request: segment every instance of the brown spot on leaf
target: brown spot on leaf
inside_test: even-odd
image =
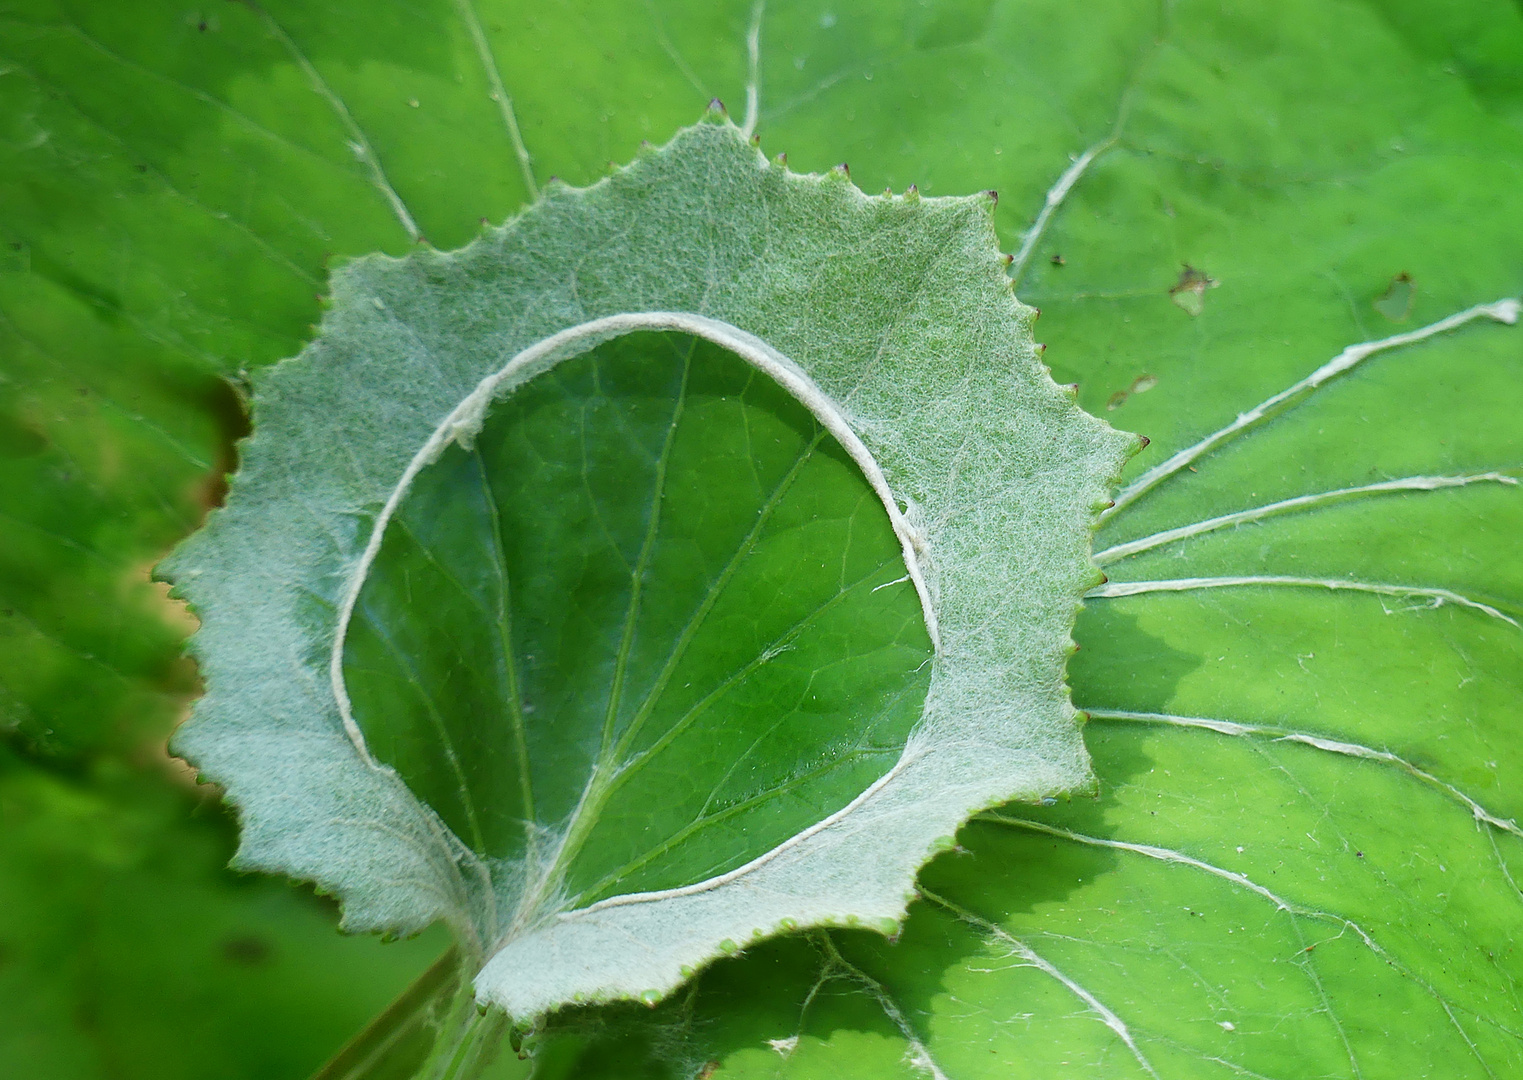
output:
[[[1220,285],[1218,281],[1188,264],[1184,264],[1178,281],[1169,291],[1171,299],[1176,305],[1193,317],[1200,315],[1203,310],[1205,292]]]
[[[1144,393],[1156,386],[1158,381],[1155,376],[1146,373],[1137,377],[1127,389],[1119,391],[1111,395],[1107,402],[1106,409],[1113,411],[1120,407],[1133,395]]]

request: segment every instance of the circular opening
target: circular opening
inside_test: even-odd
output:
[[[466,845],[487,859],[524,863],[523,879],[577,907],[613,895],[688,885],[742,865],[842,807],[892,768],[922,710],[933,655],[922,607],[885,507],[855,462],[804,406],[744,360],[708,340],[679,333],[637,332],[606,342],[535,377],[493,407],[469,449],[454,444],[417,475],[390,522],[358,597],[344,646],[343,675],[355,719],[374,758],[391,766]]]

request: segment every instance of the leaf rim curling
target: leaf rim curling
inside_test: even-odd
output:
[[[1012,798],[1034,798],[1086,786],[1092,778],[1063,675],[1080,596],[1099,576],[1088,559],[1095,518],[1135,441],[1082,412],[1040,366],[1028,327],[1035,313],[1015,300],[998,253],[988,197],[868,197],[839,175],[801,176],[772,163],[728,121],[701,123],[586,190],[558,186],[523,214],[457,252],[363,257],[334,274],[334,299],[315,342],[259,380],[256,427],[228,503],[161,568],[204,621],[191,647],[206,674],[209,693],[175,739],[175,750],[224,785],[243,822],[238,865],[311,879],[343,900],[346,928],[410,932],[444,917],[469,949],[489,958],[476,981],[478,997],[526,1020],[564,1003],[664,995],[705,962],[773,932],[811,925],[872,925],[889,932],[903,916],[918,869],[972,813]],[[313,414],[333,401],[331,381],[373,382],[377,357],[349,347],[398,322],[422,340],[435,313],[424,301],[515,240],[522,252],[551,230],[597,232],[600,217],[707,190],[740,205],[793,213],[782,231],[839,243],[802,254],[821,275],[890,245],[891,235],[849,237],[849,227],[883,211],[914,222],[923,266],[915,302],[934,309],[940,298],[926,283],[939,274],[966,310],[916,327],[914,360],[959,358],[965,381],[988,395],[1002,394],[1053,426],[1026,437],[1072,451],[1050,533],[1055,569],[1024,703],[1041,714],[1026,727],[1017,722],[967,721],[947,688],[980,628],[946,618],[946,596],[963,586],[950,553],[998,515],[982,502],[958,521],[936,483],[955,486],[960,454],[1005,419],[983,399],[912,394],[904,415],[886,423],[880,401],[888,378],[876,365],[901,326],[902,311],[882,311],[882,345],[850,389],[829,353],[829,314],[822,306],[813,325],[776,312],[778,287],[748,297],[703,292],[701,302],[596,314],[586,309],[496,360],[604,318],[669,316],[744,335],[812,386],[885,477],[880,495],[893,521],[938,642],[926,708],[897,765],[845,808],[729,874],[662,893],[620,895],[573,912],[539,910],[508,928],[498,922],[505,887],[387,767],[371,764],[338,706],[308,686],[307,713],[284,704],[273,734],[261,730],[253,659],[238,670],[232,642],[249,613],[222,595],[240,571],[280,541],[259,520],[279,455],[271,442],[328,429]],[[342,465],[329,463],[327,506],[301,506],[317,520],[299,550],[312,592],[355,577],[355,524],[378,499]],[[454,396],[405,380],[428,375],[410,354],[385,372],[408,393],[413,414],[433,410],[426,430],[468,439],[499,387],[456,416],[485,378],[452,371]],[[965,429],[916,423],[917,415],[943,421],[951,399],[963,405]],[[293,639],[277,642],[300,665],[315,644],[296,625]],[[873,279],[846,278],[866,308]],[[343,647],[315,642],[330,666]],[[784,285],[797,284],[796,266],[776,268]],[[818,348],[791,348],[811,332],[822,335]],[[388,411],[377,404],[345,436]],[[1000,475],[1013,490],[1033,479]],[[571,356],[597,343],[583,338]]]

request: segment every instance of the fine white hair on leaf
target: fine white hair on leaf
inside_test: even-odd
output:
[[[227,505],[163,567],[204,619],[194,645],[209,689],[174,745],[224,788],[242,813],[241,863],[312,880],[342,899],[347,927],[407,932],[446,917],[481,963],[477,996],[525,1021],[572,1000],[658,999],[711,959],[785,928],[853,924],[891,930],[903,915],[918,869],[972,813],[1014,798],[1035,799],[1086,785],[1090,768],[1063,676],[1077,604],[1099,577],[1088,556],[1095,516],[1135,441],[1082,412],[1040,366],[1024,309],[1009,291],[987,198],[866,197],[842,173],[802,177],[768,161],[737,126],[711,118],[585,190],[552,185],[530,210],[457,252],[359,258],[334,274],[332,305],[313,344],[262,378],[243,467]],[[413,481],[453,443],[470,444],[494,403],[557,363],[617,336],[645,330],[677,331],[714,341],[789,391],[842,446],[884,506],[935,645],[923,713],[892,767],[772,850],[714,859],[723,871],[664,890],[610,896],[578,909],[542,866],[567,832],[565,821],[528,822],[524,849],[477,856],[368,744],[349,707],[344,668],[345,629],[383,534]]]

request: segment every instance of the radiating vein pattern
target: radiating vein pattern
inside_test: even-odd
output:
[[[419,476],[392,525],[360,598],[345,656],[345,676],[366,741],[478,856],[523,863],[519,916],[632,892],[689,885],[741,865],[845,805],[892,766],[923,706],[931,649],[920,606],[884,509],[850,459],[782,389],[719,347],[681,335],[646,333],[622,338],[560,365],[497,405],[471,448],[454,447]]]

